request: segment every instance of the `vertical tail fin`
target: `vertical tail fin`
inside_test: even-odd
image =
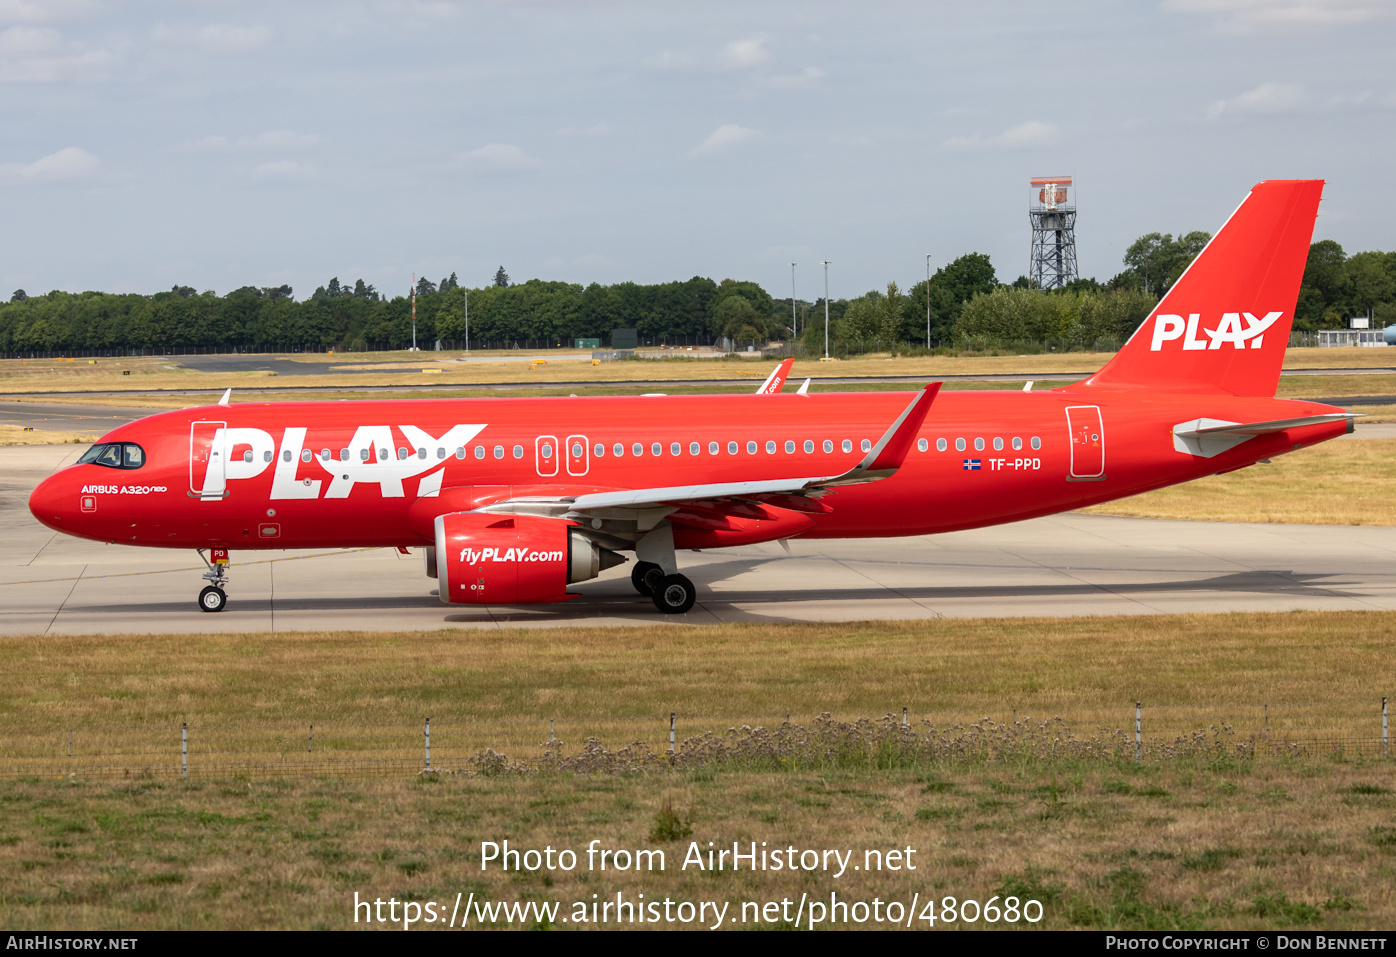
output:
[[[1275,395],[1323,186],[1323,180],[1280,180],[1258,183],[1116,356],[1091,378],[1068,388],[1071,392],[1099,389],[1187,393],[1227,393],[1250,396]]]

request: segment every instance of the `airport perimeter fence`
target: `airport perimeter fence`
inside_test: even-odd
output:
[[[878,766],[890,746],[922,763],[939,759],[1080,756],[1109,760],[1151,762],[1185,755],[1238,756],[1265,754],[1383,758],[1390,756],[1386,697],[1362,707],[1339,708],[1329,703],[1216,707],[1131,705],[1111,708],[983,713],[893,711],[878,715],[786,714],[736,716],[671,714],[618,718],[524,718],[496,720],[425,718],[421,722],[181,723],[36,729],[0,726],[0,777],[14,779],[112,779],[408,775],[547,770],[597,771],[654,770],[669,766],[693,769],[741,755],[775,763],[781,754],[802,765],[838,749],[844,766],[860,764],[849,749],[866,751],[869,766]]]

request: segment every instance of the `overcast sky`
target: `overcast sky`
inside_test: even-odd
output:
[[[412,272],[484,285],[502,263],[514,279],[656,282],[699,275],[757,280],[778,296],[788,294],[792,258],[802,299],[822,294],[819,260],[830,259],[830,293],[837,298],[924,276],[926,253],[935,267],[967,251],[987,252],[1005,282],[1027,271],[1029,177],[1071,173],[1079,185],[1078,245],[1082,275],[1110,278],[1129,242],[1147,231],[1215,230],[1258,179],[1318,176],[1329,180],[1316,234],[1352,250],[1395,248],[1396,3],[1391,0],[1172,0],[1145,2],[717,2],[160,2],[156,0],[0,0],[0,289],[155,292],[177,283],[224,292],[242,285],[293,285],[299,299],[333,276],[402,293]]]

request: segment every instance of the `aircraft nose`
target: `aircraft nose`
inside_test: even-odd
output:
[[[67,531],[71,521],[72,514],[78,506],[70,483],[62,476],[55,475],[45,479],[32,491],[28,502],[31,513],[43,524],[56,530]]]

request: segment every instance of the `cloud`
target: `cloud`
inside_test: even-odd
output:
[[[309,165],[287,160],[262,163],[253,170],[254,179],[269,182],[295,182],[304,181],[314,178],[318,172],[314,167]]]
[[[157,41],[170,45],[196,49],[204,52],[221,53],[237,53],[249,51],[265,44],[271,37],[270,31],[260,27],[247,27],[218,23],[208,24],[201,27],[190,25],[169,25],[159,22],[152,30],[151,36]]]
[[[647,69],[665,70],[686,68],[692,65],[692,58],[684,54],[677,54],[668,49],[644,58],[640,64]]]
[[[807,67],[798,74],[786,75],[779,75],[771,78],[769,82],[777,88],[788,89],[798,88],[810,85],[825,75],[823,71],[814,67]]]
[[[218,135],[212,135],[180,145],[181,150],[198,152],[219,152],[235,150],[303,150],[317,146],[324,142],[324,137],[317,134],[285,130],[274,130],[261,132],[255,136],[245,136],[234,139]]]
[[[985,138],[976,133],[972,136],[951,138],[945,142],[946,148],[964,150],[984,149],[995,150],[1010,150],[1031,148],[1048,144],[1055,137],[1056,127],[1039,121],[1033,120],[1014,126],[993,137]]]
[[[96,78],[104,72],[110,58],[104,51],[84,51],[76,45],[63,40],[58,32],[50,28],[12,26],[0,32],[0,83],[53,83]]]
[[[720,64],[727,69],[745,69],[762,65],[771,59],[771,54],[764,49],[765,37],[757,37],[732,41],[725,46],[719,57]]]
[[[724,124],[716,129],[701,143],[690,152],[695,156],[717,155],[728,151],[760,135],[757,130],[734,124]]]
[[[565,127],[555,131],[555,135],[572,138],[581,137],[587,138],[605,136],[615,132],[615,128],[605,123],[599,123],[588,127]]]
[[[1282,115],[1298,112],[1310,104],[1311,98],[1300,84],[1267,82],[1228,100],[1217,100],[1209,106],[1206,115],[1209,120],[1216,120],[1226,112],[1257,115]]]
[[[1352,25],[1392,17],[1392,8],[1388,0],[1166,0],[1163,8],[1177,12],[1204,14],[1216,18],[1218,27],[1233,31],[1248,31],[1260,27],[1308,28]]]
[[[94,5],[88,0],[0,0],[0,23],[23,23],[44,22],[67,18],[91,10]]]
[[[529,155],[521,148],[513,144],[491,143],[464,154],[465,162],[472,168],[484,171],[501,172],[520,171],[538,168],[543,165],[541,161]]]
[[[0,165],[0,177],[13,182],[59,184],[81,183],[94,179],[100,171],[101,163],[96,156],[78,147],[67,147],[29,164],[13,163]]]

